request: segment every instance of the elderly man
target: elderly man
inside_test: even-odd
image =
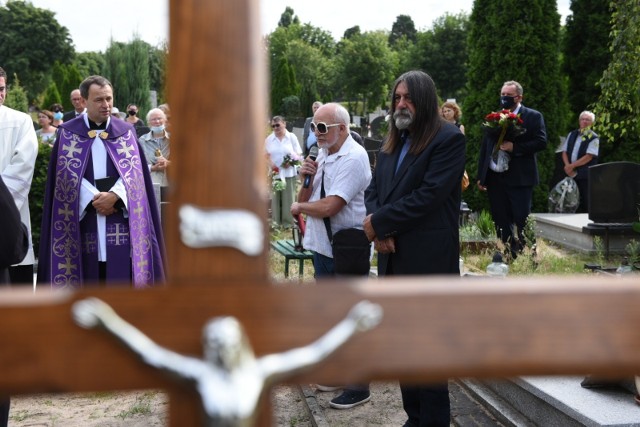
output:
[[[87,105],[87,112],[78,119],[62,124],[52,151],[43,210],[38,277],[38,283],[46,283],[57,289],[64,288],[76,289],[88,285],[109,285],[131,283],[137,288],[146,288],[164,282],[164,248],[157,207],[149,173],[143,151],[139,147],[133,127],[124,121],[112,118],[113,92],[111,83],[102,76],[90,76],[80,84],[81,94]]]
[[[84,101],[80,93],[80,89],[74,89],[70,94],[70,98],[71,102],[74,107],[74,110],[64,113],[63,117],[63,121],[67,122],[71,120],[84,113],[85,109]]]
[[[580,200],[577,213],[588,213],[589,194],[588,168],[597,164],[599,151],[599,136],[591,129],[595,120],[595,114],[589,111],[583,111],[579,117],[579,128],[570,132],[561,147],[564,170],[566,175],[574,178],[578,187],[580,195]]]
[[[351,136],[349,130],[350,117],[346,109],[339,104],[329,103],[318,108],[310,125],[310,129],[314,132],[320,149],[317,160],[305,159],[300,171],[301,180],[310,175],[311,179],[309,187],[302,185],[298,195],[298,201],[292,204],[291,213],[295,216],[301,214],[307,214],[306,231],[303,242],[305,248],[312,251],[316,278],[324,278],[336,275],[328,228],[334,234],[340,230],[350,228],[361,228],[365,215],[364,192],[371,178],[371,173],[367,152]],[[346,409],[370,401],[369,385],[352,385],[346,387],[343,393],[330,402],[331,407],[338,409]],[[317,386],[321,391],[330,391],[341,387],[325,386]],[[325,218],[329,219],[330,227],[325,226]]]

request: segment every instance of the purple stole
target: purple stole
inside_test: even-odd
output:
[[[50,263],[52,288],[57,289],[65,288],[80,289],[85,281],[98,281],[98,245],[97,214],[90,204],[81,222],[77,220],[85,207],[79,207],[79,200],[82,177],[94,183],[91,149],[92,143],[103,143],[107,153],[107,175],[121,177],[128,196],[128,219],[121,210],[106,217],[107,271],[107,282],[133,283],[135,288],[151,287],[159,279],[154,273],[153,264],[162,261],[154,258],[156,238],[142,169],[147,163],[141,161],[139,150],[132,128],[116,126],[113,120],[106,130],[89,130],[83,120],[77,120],[68,128],[60,127],[57,153],[53,153],[56,168],[51,220],[52,245]]]

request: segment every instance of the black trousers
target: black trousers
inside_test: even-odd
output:
[[[449,397],[448,384],[436,384],[425,386],[420,386],[408,385],[401,383],[400,385],[403,403],[403,407],[408,416],[408,420],[404,425],[408,427],[449,427],[450,423],[450,401]]]
[[[0,427],[7,427],[8,425],[9,414],[10,408],[10,401],[8,397],[6,398],[0,398]]]

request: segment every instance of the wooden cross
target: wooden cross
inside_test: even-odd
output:
[[[184,354],[201,355],[200,334],[205,321],[218,315],[235,315],[245,327],[257,355],[282,351],[314,341],[344,316],[352,305],[365,298],[384,306],[384,320],[378,328],[354,339],[315,371],[293,377],[292,382],[352,383],[369,379],[415,381],[441,381],[449,377],[500,377],[517,375],[564,374],[631,375],[640,371],[640,335],[634,326],[640,325],[640,282],[636,280],[614,280],[606,277],[491,280],[420,277],[372,281],[362,280],[322,283],[316,286],[272,286],[267,269],[268,240],[265,220],[258,255],[248,255],[230,246],[210,247],[186,246],[180,233],[180,208],[188,204],[204,209],[240,209],[266,219],[266,171],[262,147],[267,125],[264,47],[260,41],[258,0],[171,0],[169,85],[172,139],[172,194],[165,225],[170,278],[165,288],[140,291],[125,289],[88,289],[77,293],[13,290],[0,293],[0,393],[10,394],[164,388],[170,395],[169,421],[172,426],[202,425],[197,393],[153,371],[105,333],[84,330],[73,323],[70,309],[74,301],[94,295],[108,303],[124,318],[162,346]],[[264,410],[259,423],[268,426],[272,417]]]

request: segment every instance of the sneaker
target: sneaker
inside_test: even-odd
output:
[[[342,386],[333,386],[316,384],[316,388],[320,391],[329,392],[338,390],[342,389]]]
[[[330,407],[337,409],[348,409],[367,402],[370,400],[370,391],[363,391],[345,390],[341,395],[337,397],[330,401]]]

